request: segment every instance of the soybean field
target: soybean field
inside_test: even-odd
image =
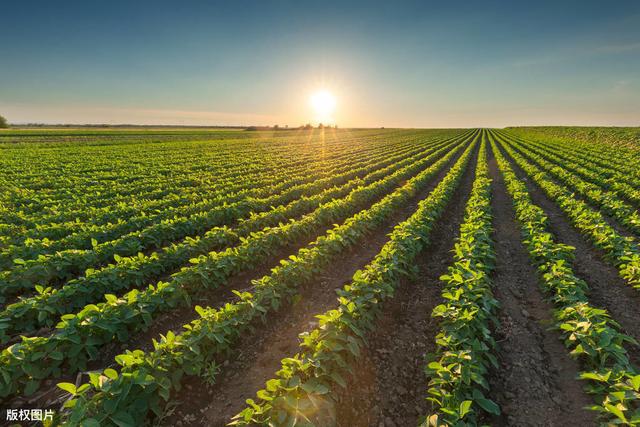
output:
[[[276,131],[129,129],[8,130],[0,132],[0,396],[2,410],[40,408],[54,411],[50,420],[16,420],[17,425],[126,426],[434,426],[640,425],[640,131],[636,128],[538,128],[492,129],[325,129]]]

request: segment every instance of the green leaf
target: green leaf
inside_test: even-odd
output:
[[[104,375],[111,379],[111,380],[115,380],[118,376],[118,372],[111,368],[108,368],[104,370]]]
[[[487,412],[494,415],[499,415],[500,413],[500,409],[498,405],[496,403],[489,399],[483,398],[478,398],[477,401],[478,405]]]
[[[637,375],[631,378],[631,383],[635,391],[640,391],[640,375]]]
[[[615,406],[608,403],[605,403],[605,408],[621,420],[626,423],[628,422],[624,414],[620,409]]]
[[[40,384],[40,381],[36,380],[30,380],[27,384],[25,388],[24,393],[26,396],[29,396],[35,392],[38,388]]]
[[[468,400],[464,401],[460,404],[460,418],[463,418],[469,411],[471,407],[472,403],[472,401]]]
[[[57,386],[58,387],[63,390],[64,390],[73,395],[77,394],[76,393],[76,387],[74,384],[67,382],[60,382],[62,383],[58,383]]]
[[[202,307],[200,305],[196,305],[195,308],[195,310],[200,317],[205,317],[206,313],[206,310]]]
[[[100,425],[99,421],[94,418],[88,418],[90,419],[83,420],[82,424],[83,426],[84,427],[100,427]]]
[[[51,359],[60,361],[64,359],[64,355],[62,352],[58,351],[55,351],[51,353],[50,352],[49,356]]]
[[[581,374],[580,373],[580,378],[583,379],[588,379],[603,382],[607,382],[611,373],[612,372],[609,372],[605,375],[600,374],[596,372],[585,372]]]
[[[435,361],[434,362],[430,362],[428,365],[428,368],[435,371],[444,369],[443,368],[443,367],[439,362]]]
[[[131,415],[125,412],[120,411],[110,417],[112,421],[120,427],[131,427],[135,426],[135,421]]]
[[[312,379],[301,385],[301,388],[307,392],[307,393],[314,394],[325,394],[329,391],[328,387]]]

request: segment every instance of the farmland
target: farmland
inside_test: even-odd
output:
[[[324,129],[281,131],[186,129],[36,129],[0,131],[0,397],[3,408],[53,408],[56,421],[72,426],[211,425],[342,426],[479,425],[640,425],[640,144],[638,128],[575,128],[543,127],[494,129]]]

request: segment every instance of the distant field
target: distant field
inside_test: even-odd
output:
[[[237,128],[226,129],[222,128],[177,128],[166,127],[156,128],[142,127],[123,128],[119,127],[113,128],[96,128],[92,127],[68,128],[54,127],[56,128],[18,128],[0,129],[0,143],[73,143],[82,142],[100,144],[143,142],[175,141],[232,139],[250,139],[272,137],[291,136],[291,131],[260,131],[252,132]]]
[[[67,425],[102,426],[259,424],[283,426],[552,425],[640,424],[640,246],[640,153],[637,128],[548,128],[403,130],[399,129],[248,131],[217,129],[33,129],[0,131],[0,396],[3,408],[52,408]]]
[[[567,142],[590,143],[602,143],[610,145],[622,146],[629,148],[640,149],[640,127],[630,127],[626,128],[622,127],[525,127],[523,128],[510,128],[514,131],[518,132],[523,135],[531,134],[546,137],[557,137]]]

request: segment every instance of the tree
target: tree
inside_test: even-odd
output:
[[[0,128],[8,128],[9,126],[7,121],[4,117],[0,115]]]

